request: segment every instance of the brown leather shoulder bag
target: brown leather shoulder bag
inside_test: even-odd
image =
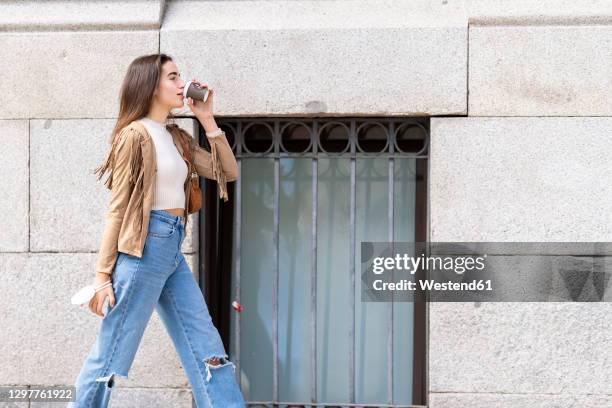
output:
[[[187,208],[187,214],[191,214],[200,210],[202,205],[202,192],[199,186],[199,176],[194,167],[192,159],[193,145],[193,138],[190,136],[183,136],[179,128],[172,125],[169,130],[173,132],[180,132],[177,135],[183,150],[183,158],[188,164],[188,170],[190,175],[189,179],[189,200]],[[184,139],[189,138],[189,143]]]

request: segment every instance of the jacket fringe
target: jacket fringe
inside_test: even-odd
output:
[[[131,173],[130,171],[131,181],[136,191],[137,191],[135,204],[137,217],[134,217],[133,225],[137,231],[142,231],[144,214],[143,211],[144,189],[144,166],[142,152],[142,145],[144,142],[143,138],[140,134],[139,137],[132,138],[133,142],[132,147]]]
[[[217,143],[211,143],[211,148],[212,166],[213,176],[216,180],[218,185],[219,191],[219,195],[224,201],[228,201],[227,186],[227,182],[225,173],[223,171],[222,165],[219,156]]]
[[[112,169],[114,168],[115,158],[115,151],[119,141],[119,135],[116,135],[113,140],[111,147],[104,162],[94,170],[93,175],[97,174],[97,180],[99,181],[106,172],[110,170],[110,173],[106,180],[105,179],[104,184],[110,191],[112,188]]]
[[[226,176],[223,170],[222,164],[219,157],[218,148],[217,143],[214,142],[210,143],[211,153],[212,167],[213,177],[217,182],[219,194],[219,197],[223,199],[224,201],[228,201],[227,184]],[[193,142],[193,138],[176,124],[172,124],[168,127],[180,132],[188,142],[190,147]]]
[[[134,137],[126,136],[131,141],[129,154],[130,160],[130,164],[129,180],[131,185],[140,192],[136,196],[136,200],[135,204],[137,212],[140,216],[134,218],[133,224],[139,232],[142,230],[143,220],[144,215],[143,210],[144,166],[142,152],[142,145],[144,142],[142,135],[132,128],[128,128],[130,133],[136,132],[138,134]],[[111,148],[103,164],[99,166],[94,170],[94,174],[98,174],[98,180],[109,170],[110,174],[104,183],[109,190],[112,190],[114,169],[116,161],[116,152],[121,138],[118,133],[114,138]]]

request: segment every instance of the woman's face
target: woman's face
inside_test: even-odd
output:
[[[182,108],[184,104],[182,93],[185,83],[180,76],[177,66],[173,61],[168,61],[162,65],[162,73],[158,87],[154,93],[154,97],[158,103],[170,109],[175,108]]]

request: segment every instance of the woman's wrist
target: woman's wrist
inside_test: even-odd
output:
[[[206,116],[199,116],[198,119],[204,128],[207,133],[211,133],[217,130],[219,128],[218,127],[214,118],[214,116],[210,115]]]
[[[211,132],[206,132],[206,136],[209,138],[214,138],[219,136],[224,132],[219,128],[217,128],[217,129]]]
[[[101,272],[96,272],[95,280],[101,282],[106,281],[111,279],[111,275],[107,273]]]

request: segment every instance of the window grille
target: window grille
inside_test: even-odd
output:
[[[243,226],[242,211],[243,171],[245,159],[273,159],[273,170],[272,281],[272,374],[271,401],[248,401],[249,407],[420,407],[425,405],[394,404],[393,324],[394,320],[392,302],[388,303],[387,327],[390,333],[387,337],[386,350],[381,353],[387,361],[386,382],[386,403],[366,404],[356,402],[355,375],[355,304],[360,301],[354,290],[355,281],[359,276],[359,266],[355,263],[356,239],[356,209],[357,162],[365,158],[381,158],[387,160],[387,177],[388,186],[387,205],[388,241],[395,240],[394,220],[398,215],[395,200],[395,169],[398,159],[414,159],[416,164],[416,187],[415,241],[425,241],[426,175],[429,140],[429,120],[424,118],[217,118],[217,123],[225,132],[237,159],[240,177],[228,185],[233,213],[231,263],[231,281],[230,298],[219,302],[221,308],[228,307],[232,300],[241,298],[241,281],[242,262],[241,257],[241,237]],[[350,284],[354,286],[348,304],[336,306],[349,308],[351,321],[348,334],[349,352],[348,365],[345,369],[348,380],[348,401],[340,403],[320,402],[317,387],[317,319],[317,256],[318,246],[317,225],[319,200],[318,187],[321,178],[319,161],[324,158],[343,158],[349,160],[350,207],[349,234],[349,262]],[[282,267],[279,263],[279,195],[281,179],[281,160],[287,158],[311,159],[311,209],[310,219],[312,231],[309,238],[311,262],[310,267],[310,317],[309,328],[310,356],[303,356],[312,360],[310,368],[310,401],[283,402],[279,398],[279,279]],[[425,305],[414,303],[414,366],[404,368],[413,372],[413,384],[400,385],[412,388],[412,403],[425,404]],[[231,346],[231,358],[236,365],[237,380],[241,383],[240,371],[242,350],[245,345],[241,343],[241,313],[223,311],[222,315],[231,320],[229,339]],[[203,128],[199,128],[201,144],[209,148]],[[206,220],[209,215],[207,210],[200,221],[201,232],[205,229]],[[217,198],[216,187],[204,191]],[[219,266],[218,260],[215,265],[210,265],[210,271]],[[216,199],[217,208],[225,205]],[[219,230],[211,234],[219,239]],[[210,307],[212,315],[215,307]]]

